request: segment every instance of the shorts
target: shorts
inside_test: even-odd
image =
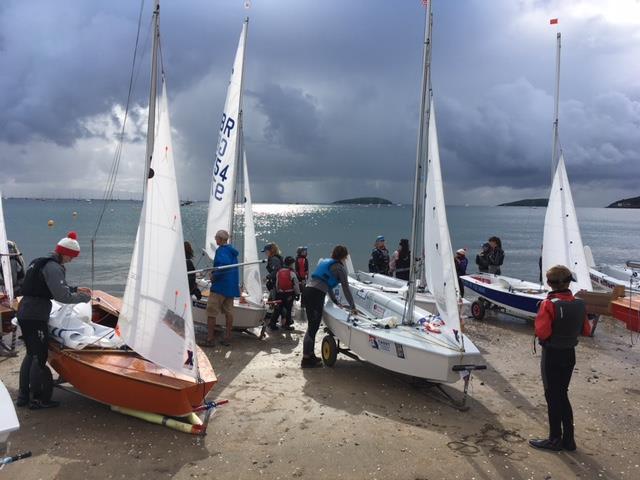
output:
[[[207,301],[207,307],[206,309],[208,317],[217,317],[221,312],[226,315],[231,314],[232,312],[234,297],[226,297],[220,294],[214,292],[210,292]]]

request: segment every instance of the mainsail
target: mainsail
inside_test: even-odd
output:
[[[13,281],[11,265],[9,254],[6,232],[3,209],[2,197],[2,193],[0,190],[0,259],[4,284],[4,289],[11,302],[14,300],[13,288]]]
[[[205,243],[205,249],[210,258],[214,257],[217,246],[215,240],[215,235],[218,230],[225,230],[231,233],[233,225],[234,193],[238,165],[239,133],[239,125],[242,101],[242,83],[244,60],[244,54],[247,31],[248,21],[245,21],[242,28],[228,89],[220,129],[213,170],[209,203]]]
[[[253,215],[252,203],[246,155],[243,150],[243,165],[244,179],[243,178],[244,191],[244,262],[258,262],[258,256]],[[245,265],[243,271],[243,279],[244,287],[248,294],[247,299],[252,303],[258,305],[262,305],[262,288],[259,265],[257,263],[250,265]]]
[[[119,317],[118,326],[120,335],[131,348],[150,361],[176,372],[198,378],[195,337],[187,276],[179,198],[176,180],[166,89],[163,78],[161,96],[159,100],[157,130],[143,204],[121,311]]]
[[[565,166],[564,157],[560,154],[552,184],[549,200],[545,216],[544,228],[542,262],[542,271],[545,272],[554,265],[563,265],[568,267],[574,274],[577,281],[571,283],[571,288],[574,293],[580,290],[592,291],[592,286],[574,204]]]
[[[453,256],[446,213],[438,143],[435,112],[433,98],[431,98],[428,131],[428,149],[426,195],[424,231],[425,265],[426,280],[430,291],[435,299],[438,313],[448,328],[460,331],[460,317],[458,301],[459,295],[457,277]]]

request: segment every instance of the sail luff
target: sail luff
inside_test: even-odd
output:
[[[253,215],[252,202],[247,164],[246,154],[243,150],[244,195],[244,262],[249,262],[258,261],[258,255]],[[246,265],[243,270],[243,283],[248,295],[247,299],[253,304],[258,305],[262,305],[262,286],[260,276],[260,269],[257,263],[252,265]]]
[[[235,198],[239,143],[239,129],[242,95],[242,80],[244,65],[244,54],[248,20],[244,21],[232,70],[223,113],[215,156],[209,201],[205,243],[205,250],[210,258],[214,257],[217,246],[215,240],[215,233],[222,229],[231,233]]]
[[[0,189],[0,260],[4,284],[4,289],[11,303],[14,301],[13,283],[13,276],[7,240],[6,229],[3,208],[2,192]]]

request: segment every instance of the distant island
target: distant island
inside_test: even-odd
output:
[[[351,204],[360,205],[392,205],[392,202],[386,199],[377,197],[357,197],[359,198],[346,199],[333,202],[332,204],[337,205]]]
[[[497,206],[514,206],[537,207],[546,207],[548,204],[548,198],[543,198],[541,199],[525,199],[517,201],[506,203],[500,204]]]
[[[640,208],[640,196],[632,198],[624,199],[614,202],[607,206],[607,208]]]

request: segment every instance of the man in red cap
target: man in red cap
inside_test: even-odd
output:
[[[27,269],[22,289],[23,297],[16,316],[21,329],[27,352],[21,366],[19,392],[17,406],[28,406],[33,409],[57,407],[60,403],[51,400],[52,386],[51,372],[46,365],[48,354],[48,321],[52,306],[51,300],[53,299],[61,303],[72,304],[91,301],[91,289],[71,287],[66,284],[64,264],[68,263],[79,255],[80,249],[76,232],[70,232],[67,236],[59,241],[51,255],[33,260]]]

